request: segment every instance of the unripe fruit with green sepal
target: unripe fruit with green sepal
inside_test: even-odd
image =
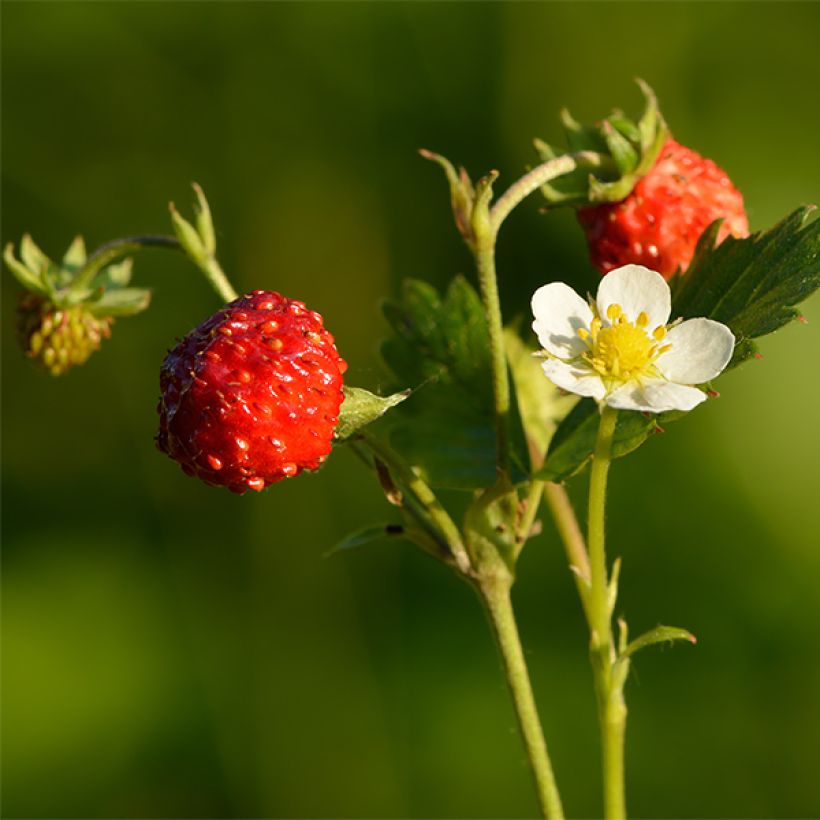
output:
[[[3,255],[8,268],[25,289],[20,295],[17,314],[18,339],[26,355],[39,363],[54,376],[61,375],[73,367],[84,363],[110,334],[115,317],[134,315],[147,307],[150,300],[150,291],[126,287],[131,277],[131,259],[119,259],[133,245],[107,246],[88,258],[81,236],[74,240],[58,266],[40,250],[29,236],[25,234],[20,246],[20,258],[15,258],[13,245],[8,244]]]

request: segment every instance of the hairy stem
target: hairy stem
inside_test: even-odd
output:
[[[496,433],[497,464],[500,475],[509,475],[509,449],[508,420],[510,405],[510,395],[506,353],[503,335],[503,327],[495,264],[494,235],[478,237],[474,250],[481,293],[488,325],[490,347]]]
[[[617,410],[605,406],[602,410],[591,470],[589,494],[588,536],[590,570],[590,583],[587,612],[591,635],[590,653],[597,696],[602,747],[602,759],[604,790],[604,815],[607,820],[617,820],[626,816],[624,779],[624,740],[626,711],[620,686],[613,680],[613,666],[615,654],[612,632],[605,545],[605,507],[607,480],[611,458],[612,444],[617,418]]]
[[[611,166],[611,159],[599,153],[591,151],[581,151],[573,154],[562,155],[537,166],[510,186],[507,190],[495,203],[490,212],[490,220],[495,233],[512,210],[524,199],[548,181],[571,172],[579,168],[601,168]]]
[[[494,579],[494,583],[487,580],[480,585],[479,591],[489,616],[491,627],[501,653],[505,675],[514,706],[518,723],[534,778],[540,807],[544,817],[553,820],[564,817],[563,810],[545,740],[539,719],[510,597],[510,581]]]

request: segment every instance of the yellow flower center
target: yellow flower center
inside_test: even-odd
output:
[[[649,333],[648,329],[649,319],[645,312],[641,312],[633,323],[628,321],[620,305],[612,303],[607,310],[607,317],[612,324],[604,328],[599,317],[593,319],[589,330],[582,328],[578,330],[578,335],[587,343],[588,351],[582,354],[583,359],[606,381],[625,382],[638,378],[643,375],[658,375],[653,365],[658,356],[670,349],[671,345],[660,345],[666,334],[666,329],[662,324]]]

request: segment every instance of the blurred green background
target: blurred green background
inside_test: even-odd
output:
[[[3,274],[3,815],[7,817],[526,816],[537,810],[494,648],[471,590],[413,549],[396,542],[324,560],[322,552],[353,529],[390,518],[379,491],[350,453],[338,450],[323,471],[241,499],[191,480],[153,448],[158,367],[167,348],[218,306],[214,296],[183,258],[154,250],[137,257],[135,283],[155,289],[151,311],[115,326],[113,338],[84,367],[56,381],[30,367],[13,343],[14,282]],[[80,231],[92,247],[118,235],[168,231],[166,203],[191,204],[190,180],[202,182],[216,215],[222,260],[240,290],[275,288],[322,311],[350,367],[350,382],[377,389],[386,381],[375,350],[384,328],[378,305],[408,275],[442,284],[470,263],[451,222],[442,174],[415,154],[420,145],[443,152],[477,175],[496,167],[508,183],[532,161],[531,137],[560,141],[557,111],[565,104],[584,120],[641,105],[634,75],[653,84],[677,138],[720,162],[744,192],[753,229],[766,228],[797,204],[820,199],[817,3],[143,3],[5,2],[2,11],[2,240],[16,242],[26,229],[54,256]],[[722,396],[615,466],[609,519],[611,551],[624,556],[620,610],[637,631],[661,622],[689,627],[700,644],[641,655],[629,686],[628,792],[634,816],[816,816],[820,811],[820,516],[818,510],[820,298],[805,305],[810,324],[790,326],[762,343],[765,356],[721,380]],[[527,653],[566,806],[574,817],[599,812],[598,750],[584,625],[554,532],[546,521],[544,534],[526,548],[515,593]],[[571,213],[540,216],[535,198],[514,214],[502,234],[498,258],[505,315],[524,312],[534,287],[557,278],[591,289],[597,280]],[[584,478],[570,488],[580,504]]]

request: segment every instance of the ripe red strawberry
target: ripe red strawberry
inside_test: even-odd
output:
[[[642,264],[670,278],[678,269],[684,270],[688,267],[699,239],[707,226],[720,217],[724,220],[718,235],[718,243],[730,235],[745,237],[749,232],[742,196],[725,173],[715,163],[669,138],[664,144],[654,165],[637,183],[631,193],[621,201],[579,209],[578,218],[585,231],[593,264],[603,273],[628,263]]]
[[[335,348],[333,336],[323,327],[322,317],[300,303],[273,292],[259,290],[233,301],[194,329],[165,357],[160,374],[162,397],[158,407],[160,418],[157,446],[180,464],[185,472],[213,485],[225,486],[240,494],[249,489],[259,491],[273,483],[307,469],[316,469],[329,454],[342,400],[342,376],[347,366]]]

